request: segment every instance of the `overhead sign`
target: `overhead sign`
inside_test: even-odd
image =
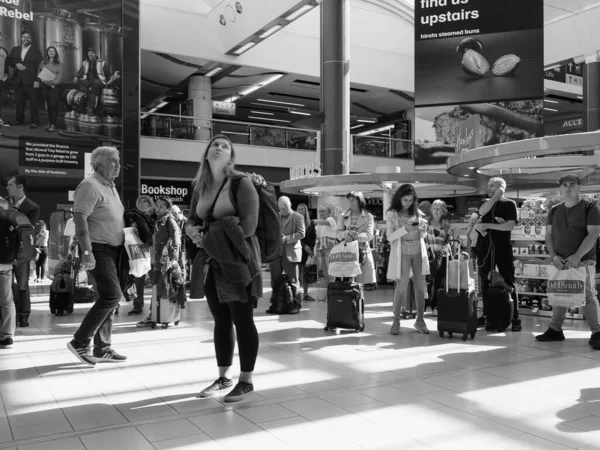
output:
[[[171,180],[149,179],[141,179],[140,194],[143,195],[147,195],[151,197],[155,200],[160,197],[167,197],[171,199],[174,204],[187,206],[188,208],[191,203],[191,195],[192,193],[191,180]]]
[[[294,166],[290,168],[290,180],[300,179],[305,178],[312,178],[322,176],[321,163],[312,163],[310,164],[306,164]]]
[[[213,101],[213,114],[217,115],[236,116],[236,103],[227,102]]]
[[[572,60],[569,62],[552,68],[544,72],[544,78],[549,80],[579,86],[583,86],[583,64],[577,64]]]
[[[579,116],[574,116],[552,121],[545,121],[544,124],[545,135],[551,135],[566,134],[577,131],[582,131],[584,127],[583,117]]]
[[[468,103],[517,100],[543,97],[543,81],[544,33],[543,29],[544,9],[543,0],[527,0],[525,8],[523,0],[415,0],[415,103],[416,107]]]

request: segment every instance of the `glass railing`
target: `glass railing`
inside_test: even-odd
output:
[[[318,131],[269,125],[263,125],[215,119],[210,120],[186,116],[169,115],[156,113],[141,113],[141,135],[160,138],[208,141],[214,136],[224,134],[235,144],[250,145],[314,151],[320,143],[320,131]],[[375,136],[368,136],[352,135],[353,154],[359,155],[380,157],[414,159],[413,141]]]
[[[373,136],[367,136],[353,135],[353,151],[355,155],[360,155],[380,157],[391,158],[397,158],[414,159],[413,141],[385,137]]]
[[[149,114],[143,113],[141,123],[141,135],[161,138],[206,141],[219,134],[226,135],[234,144],[238,144],[315,151],[317,147],[320,133],[316,131],[267,125],[261,125],[214,119],[210,120],[185,116],[178,116],[159,114]]]

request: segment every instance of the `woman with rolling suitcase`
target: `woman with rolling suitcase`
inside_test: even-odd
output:
[[[437,298],[437,292],[442,287],[445,275],[446,262],[444,256],[444,251],[449,238],[450,223],[446,216],[448,211],[446,203],[442,200],[437,199],[431,204],[431,213],[428,230],[427,243],[430,259],[429,265],[430,269],[430,284],[432,288],[430,292],[430,305],[432,312],[436,313],[438,299]]]
[[[396,281],[393,306],[393,312],[394,316],[390,334],[395,335],[399,334],[401,308],[405,301],[409,285],[409,280],[412,274],[415,293],[417,316],[414,326],[421,334],[430,334],[424,320],[425,296],[425,277],[430,272],[425,241],[427,233],[428,223],[423,214],[418,208],[418,198],[414,187],[408,183],[399,187],[392,198],[391,205],[386,215],[387,237],[391,244],[390,257],[388,267],[388,279]]]

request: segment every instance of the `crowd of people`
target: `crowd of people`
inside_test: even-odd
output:
[[[236,154],[232,143],[226,136],[218,135],[208,143],[194,180],[190,217],[186,221],[167,197],[154,201],[148,197],[139,197],[136,206],[140,213],[152,217],[154,234],[153,269],[149,274],[153,285],[158,284],[157,275],[174,268],[185,270],[188,259],[192,266],[192,287],[200,283],[214,322],[214,343],[218,377],[200,393],[204,397],[224,396],[226,402],[240,401],[254,391],[253,376],[259,348],[259,336],[254,320],[254,310],[263,294],[261,267],[261,244],[257,236],[260,208],[260,198],[253,180],[235,168]],[[119,151],[112,147],[99,147],[92,152],[91,161],[94,175],[82,181],[76,190],[73,210],[77,241],[81,251],[82,266],[95,280],[96,298],[67,347],[82,362],[92,365],[102,362],[122,362],[128,359],[112,348],[111,336],[115,312],[123,295],[123,269],[126,265],[124,208],[114,183],[121,170]],[[272,297],[283,276],[293,288],[294,304],[289,313],[298,314],[303,303],[312,301],[303,269],[309,258],[316,262],[319,276],[331,281],[328,271],[328,256],[334,246],[342,242],[358,242],[361,273],[356,281],[360,283],[376,283],[375,265],[371,247],[374,233],[374,218],[367,210],[362,192],[351,192],[346,195],[348,209],[319,204],[318,218],[312,220],[307,205],[301,204],[294,212],[290,198],[283,196],[278,199],[281,247],[279,256],[270,262]],[[415,188],[408,183],[397,188],[386,214],[386,234],[391,246],[387,275],[395,283],[390,334],[399,335],[402,308],[406,305],[411,277],[416,301],[416,331],[429,334],[424,318],[426,299],[434,310],[438,301],[436,291],[443,284],[445,253],[451,236],[447,205],[440,198],[427,207],[420,203]],[[558,182],[564,202],[550,210],[546,240],[553,266],[557,268],[586,267],[587,283],[585,315],[592,332],[589,344],[600,350],[600,325],[595,283],[595,249],[600,230],[600,207],[579,197],[580,181],[575,175],[566,175]],[[513,256],[510,234],[517,222],[516,203],[505,196],[506,184],[502,178],[491,178],[488,187],[488,199],[480,208],[471,231],[477,235],[474,258],[477,264],[484,306],[481,325],[486,327],[488,272],[498,270],[515,296]],[[17,313],[21,324],[26,322],[31,310],[28,290],[29,266],[2,264],[0,268],[0,348],[12,346]],[[8,181],[9,201],[1,200],[0,207],[19,209],[37,224],[39,209],[26,195],[26,179],[14,177]],[[562,327],[567,309],[555,307],[549,329],[535,338],[540,341],[564,341]],[[145,275],[135,280],[138,292],[129,315],[143,314]],[[47,229],[41,222],[36,243],[41,253],[47,253]],[[237,383],[232,380],[235,342],[238,346],[241,371]],[[511,331],[520,332],[522,328],[516,306]],[[11,288],[13,272],[19,284],[19,291],[13,303]],[[143,326],[158,319],[151,313],[137,325]],[[186,297],[185,286],[177,295]]]

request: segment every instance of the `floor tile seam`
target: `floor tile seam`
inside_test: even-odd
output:
[[[11,437],[14,441],[14,433],[12,432],[12,428],[10,424],[10,420],[9,418],[8,411],[6,408],[5,402],[4,402],[1,391],[0,392],[0,402],[2,403],[2,407],[5,413],[6,417],[6,422],[8,426],[9,430],[11,434]]]

